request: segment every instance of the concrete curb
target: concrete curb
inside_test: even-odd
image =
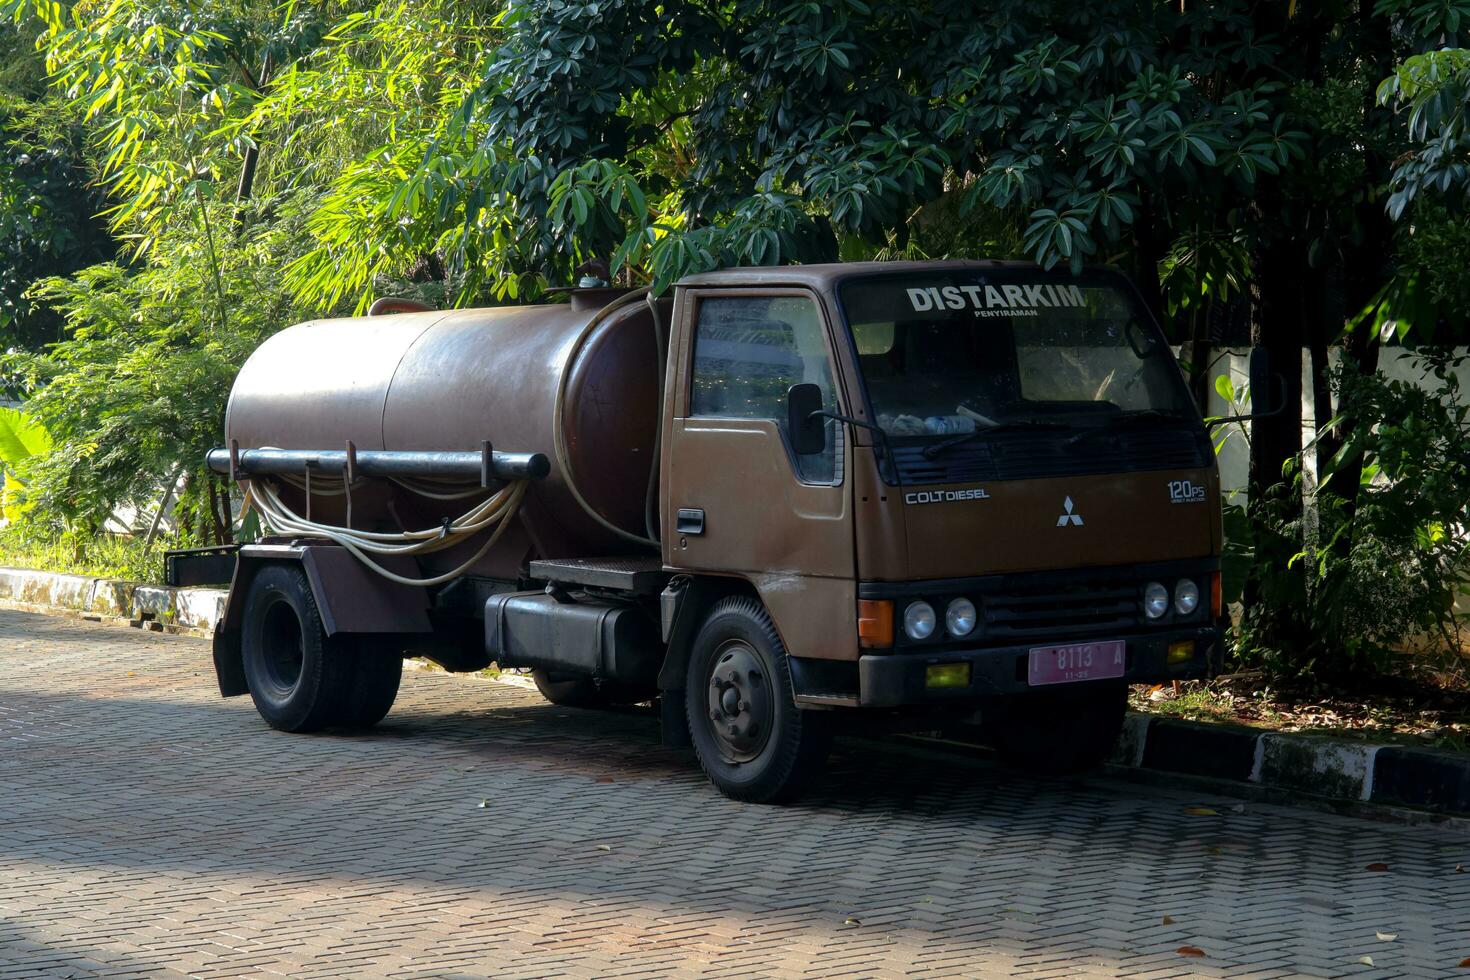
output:
[[[109,579],[14,568],[0,568],[0,605],[55,615],[60,614],[102,622],[119,623],[159,631],[197,635],[210,635],[223,613],[226,590],[194,588],[177,589]]]
[[[1190,722],[1131,713],[1122,740],[1110,761],[1115,765],[1187,776],[1252,784],[1270,789],[1341,802],[1363,802],[1395,807],[1405,807],[1450,815],[1470,816],[1470,754],[1409,746],[1389,745],[1323,736],[1270,732],[1238,726]]]
[[[1270,732],[1238,726],[1189,722],[1130,712],[1110,764],[1131,770],[1246,784],[1274,791],[1348,803],[1362,802],[1449,815],[1470,816],[1470,753],[1371,743],[1339,738]],[[223,613],[226,590],[168,587],[23,569],[0,568],[0,606],[174,633],[209,636]]]

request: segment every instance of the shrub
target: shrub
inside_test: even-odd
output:
[[[1355,419],[1339,452],[1320,466],[1320,482],[1307,490],[1305,516],[1283,521],[1292,495],[1303,489],[1300,459],[1285,482],[1251,506],[1259,509],[1255,550],[1261,596],[1246,609],[1238,647],[1246,660],[1261,663],[1278,675],[1358,682],[1384,672],[1393,651],[1422,638],[1441,659],[1459,659],[1461,621],[1454,608],[1454,596],[1470,583],[1470,552],[1466,538],[1470,510],[1470,405],[1454,373],[1466,359],[1443,350],[1418,350],[1423,377],[1404,381],[1338,369],[1332,379],[1339,404],[1350,406]],[[1339,480],[1360,473],[1357,487],[1341,487]],[[1305,551],[1290,542],[1311,542]]]

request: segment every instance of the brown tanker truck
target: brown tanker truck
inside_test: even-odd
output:
[[[301,324],[269,338],[241,369],[228,405],[226,444],[208,463],[241,482],[268,533],[255,545],[170,554],[174,584],[230,581],[231,593],[213,648],[222,695],[249,694],[269,725],[289,731],[372,726],[392,707],[405,654],[427,656],[450,670],[526,667],[551,702],[587,707],[655,700],[669,744],[691,744],[714,785],[730,797],[762,801],[791,799],[819,768],[840,723],[934,726],[977,715],[1002,758],[1045,769],[1078,769],[1101,760],[1121,729],[1127,684],[1205,676],[1222,658],[1219,485],[1211,442],[1164,337],[1124,278],[1105,269],[1072,274],[1019,263],[976,261],[733,269],[686,278],[662,301],[636,290],[579,289],[562,305],[399,313]]]

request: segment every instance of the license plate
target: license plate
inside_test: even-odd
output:
[[[1122,677],[1125,671],[1125,642],[1120,640],[1034,648],[1029,651],[1028,684],[1035,686]]]

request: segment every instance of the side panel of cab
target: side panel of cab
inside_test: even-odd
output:
[[[858,656],[850,439],[834,424],[835,454],[831,471],[815,474],[793,453],[784,428],[784,385],[813,378],[779,371],[813,372],[816,361],[824,357],[833,376],[827,380],[835,411],[843,404],[827,309],[815,291],[799,288],[764,287],[731,289],[682,289],[678,297],[676,342],[670,356],[661,484],[664,563],[671,571],[736,576],[752,583],[792,656],[852,660]],[[800,336],[791,346],[800,356],[801,365],[771,368],[781,382],[767,391],[730,397],[694,396],[695,362],[702,312],[715,309],[722,303],[723,321],[715,328],[706,314],[704,340],[736,364],[776,363],[790,354],[781,347],[794,326]],[[740,303],[749,305],[749,325],[740,324]]]

